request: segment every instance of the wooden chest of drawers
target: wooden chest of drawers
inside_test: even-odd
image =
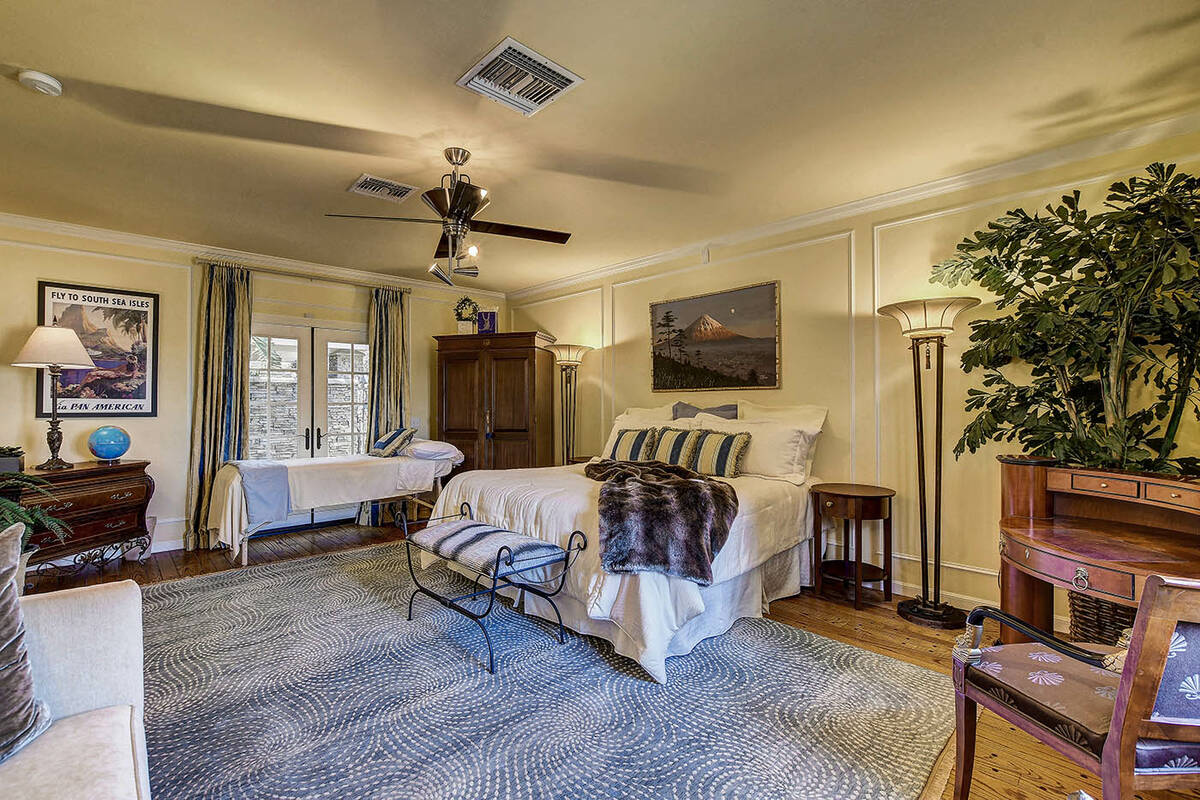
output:
[[[42,507],[47,513],[64,521],[71,529],[71,535],[62,543],[50,532],[43,530],[35,531],[30,542],[40,548],[30,560],[33,565],[85,553],[97,555],[92,560],[106,560],[132,548],[141,548],[142,554],[150,547],[150,536],[147,526],[146,511],[154,489],[154,482],[146,472],[149,461],[128,461],[111,464],[92,462],[76,463],[73,469],[57,471],[39,471],[31,468],[25,472],[50,482],[46,489],[51,496],[27,490],[21,497],[22,505]]]

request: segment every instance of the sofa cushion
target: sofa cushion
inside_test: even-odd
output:
[[[91,800],[148,800],[139,786],[136,755],[137,727],[136,710],[131,706],[111,706],[56,720],[50,728],[0,767],[0,786],[4,786],[4,797],[10,800],[33,800],[71,798],[87,798]]]
[[[0,532],[0,765],[30,743],[50,725],[51,718],[48,705],[34,697],[34,682],[25,642],[25,629],[17,588],[18,573],[24,525],[17,523]]]
[[[969,667],[964,675],[967,681],[1062,739],[1096,756],[1100,755],[1110,726],[1120,675],[1098,667],[1093,667],[1060,654],[1039,643],[1022,643],[983,648],[981,661]],[[1111,653],[1115,648],[1092,644],[1080,645],[1101,654]]]

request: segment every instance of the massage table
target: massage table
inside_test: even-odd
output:
[[[432,509],[432,505],[418,497],[423,493],[440,491],[442,478],[463,461],[460,453],[456,458],[426,459],[406,456],[380,457],[359,455],[281,460],[277,463],[286,468],[291,511],[361,503],[410,501]],[[240,554],[243,567],[248,563],[247,541],[265,526],[282,520],[271,519],[251,524],[239,468],[232,462],[221,467],[214,479],[205,527],[216,532],[218,541],[226,546],[235,560]]]

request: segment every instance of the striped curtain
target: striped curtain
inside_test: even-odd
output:
[[[369,373],[368,396],[368,447],[388,432],[405,426],[409,386],[409,363],[406,292],[402,289],[379,287],[372,290],[368,316]],[[360,508],[358,524],[378,525],[381,517],[381,504],[365,502]]]
[[[206,523],[213,478],[225,461],[245,458],[248,430],[249,402],[249,357],[251,330],[251,274],[248,269],[235,265],[205,263],[198,308],[190,466],[187,500],[188,517],[185,544],[186,550],[205,549],[213,546]]]

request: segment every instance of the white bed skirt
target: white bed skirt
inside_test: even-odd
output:
[[[798,594],[803,587],[812,585],[812,539],[806,539],[794,547],[772,557],[755,569],[699,591],[705,610],[688,621],[668,639],[648,641],[641,645],[613,621],[589,617],[585,606],[574,598],[562,593],[555,598],[565,626],[580,633],[597,636],[612,643],[616,652],[641,664],[651,676],[665,675],[666,657],[689,654],[697,644],[705,639],[723,634],[741,617],[760,617],[769,610],[769,602]],[[543,598],[524,592],[524,611],[552,622],[556,621],[554,613]]]

